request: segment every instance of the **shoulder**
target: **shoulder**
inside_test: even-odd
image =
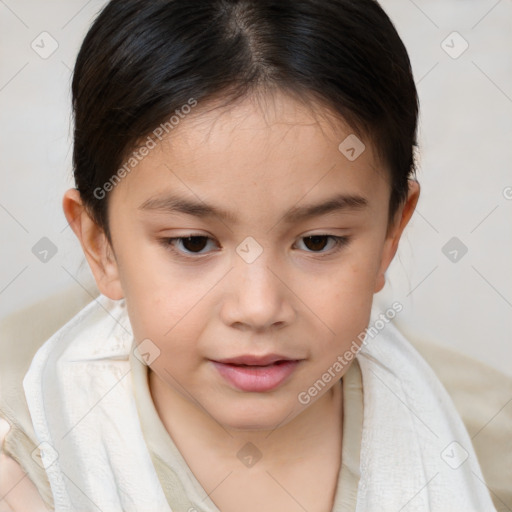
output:
[[[469,434],[487,484],[497,508],[506,504],[509,510],[512,505],[512,489],[510,485],[512,478],[512,437],[509,432],[512,424],[512,377],[504,374],[475,359],[419,336],[408,336],[410,341],[435,372],[450,396]]]
[[[34,463],[30,456],[37,443],[23,385],[23,380],[29,369],[34,356],[37,351],[44,343],[68,319],[62,315],[72,314],[69,305],[59,308],[58,304],[67,303],[58,296],[53,296],[15,312],[3,318],[0,322],[0,384],[0,417],[13,426],[8,433],[4,433],[5,441],[4,450],[21,463],[25,470],[29,470],[28,466]]]
[[[50,337],[91,300],[91,295],[87,292],[69,289],[60,292],[5,317],[0,322],[0,382],[0,414],[10,422],[15,421],[32,439],[31,422],[23,386],[23,380],[37,351]]]
[[[3,318],[0,322],[0,400],[0,512],[11,512],[20,510],[25,512],[44,511],[50,510],[43,505],[52,502],[51,490],[44,470],[31,456],[38,447],[23,387],[23,380],[37,351],[47,339],[88,303],[93,299],[87,291],[80,291],[75,288],[62,291]]]

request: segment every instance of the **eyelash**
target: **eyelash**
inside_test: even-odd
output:
[[[185,253],[175,248],[175,241],[178,241],[196,238],[204,238],[208,240],[213,240],[213,238],[202,235],[190,235],[192,236],[184,237],[162,238],[161,242],[164,247],[178,256],[186,260],[196,260],[209,254],[207,253]],[[335,245],[331,250],[326,252],[314,251],[306,251],[307,253],[314,254],[327,254],[331,255],[338,252],[350,243],[350,237],[346,236],[338,236],[326,234],[315,234],[300,238],[303,239],[318,237],[325,237],[334,240]]]

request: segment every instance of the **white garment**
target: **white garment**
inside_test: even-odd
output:
[[[54,498],[55,512],[171,512],[144,441],[134,399],[129,359],[134,340],[124,300],[113,301],[102,295],[89,304],[42,345],[35,355],[23,382],[27,402]],[[362,371],[364,402],[364,415],[361,445],[361,474],[358,491],[357,512],[455,512],[496,512],[488,492],[468,434],[451,400],[432,370],[392,323],[387,323],[374,338],[367,337],[357,357]],[[375,325],[379,311],[373,309],[369,325]]]

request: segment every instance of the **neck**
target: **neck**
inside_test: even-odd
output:
[[[291,464],[295,461],[300,463],[309,458],[317,457],[324,447],[327,452],[341,455],[342,429],[342,380],[316,401],[290,421],[285,423],[270,430],[240,430],[229,428],[220,424],[204,410],[172,389],[149,368],[148,380],[151,393],[156,409],[167,431],[186,460],[198,453],[207,453],[215,457],[217,461],[232,463],[240,456],[240,448],[251,442],[256,448],[247,448],[249,456],[254,455],[251,451],[264,454],[262,467],[268,468]]]

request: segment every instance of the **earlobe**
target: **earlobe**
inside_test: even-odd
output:
[[[386,282],[385,277],[385,271],[383,271],[378,274],[375,285],[374,293],[377,293],[381,291],[384,287]]]
[[[397,214],[397,218],[394,223],[393,227],[388,234],[383,249],[380,268],[376,279],[374,293],[377,293],[383,289],[385,285],[385,274],[397,251],[399,242],[403,232],[406,226],[409,222],[415,210],[420,194],[420,186],[418,181],[409,179],[409,190],[407,199]]]
[[[119,276],[119,268],[112,249],[103,230],[94,221],[87,212],[77,189],[70,189],[64,194],[62,206],[65,216],[73,231],[79,240],[100,292],[113,300],[118,300],[124,297]]]

